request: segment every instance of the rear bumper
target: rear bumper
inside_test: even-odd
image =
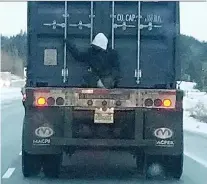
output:
[[[113,148],[123,148],[142,147],[154,147],[156,143],[156,141],[152,140],[138,140],[140,141],[132,140],[125,140],[107,139],[83,139],[65,138],[51,138],[51,145],[56,146],[69,146],[88,147],[94,147]]]

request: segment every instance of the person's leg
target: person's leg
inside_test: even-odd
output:
[[[106,76],[102,78],[101,79],[102,82],[106,89],[107,88],[114,88],[115,82],[114,77],[111,75],[107,76]]]
[[[84,74],[83,81],[84,79],[84,85],[82,86],[86,87],[91,88],[96,88],[97,86],[98,77],[93,74],[92,72],[88,72],[85,76]]]

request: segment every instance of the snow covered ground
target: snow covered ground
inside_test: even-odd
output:
[[[185,95],[183,105],[185,111],[184,112],[184,125],[183,123],[184,130],[192,132],[195,132],[205,134],[207,135],[207,93],[203,92],[201,92],[198,90],[193,88],[195,85],[195,83],[187,82],[182,82],[180,86],[182,88],[181,89],[185,91]],[[196,118],[196,119],[194,118],[195,116]]]
[[[15,100],[21,100],[22,97],[21,92],[21,88],[24,84],[24,79],[23,79],[20,77],[13,75],[11,77],[12,82],[11,83],[11,87],[1,87],[0,90],[0,95],[1,105],[9,104],[13,102]]]
[[[207,94],[198,90],[193,88],[195,85],[195,83],[187,82],[182,82],[180,86],[182,90],[186,91],[185,92],[184,103],[183,102],[184,110],[184,130],[192,132],[202,133],[207,135],[207,123],[201,122],[203,117],[203,121],[207,122]],[[20,86],[18,83],[17,87],[1,88],[0,94],[1,104],[2,105],[10,103],[15,100],[21,100],[22,96],[20,90],[21,92],[22,82]],[[17,77],[13,77],[13,82],[17,82],[23,80]]]
[[[15,100],[19,100],[17,99],[21,100],[22,97],[21,92],[21,88],[19,87],[13,87],[7,88],[3,87],[5,88],[1,88],[0,94],[1,104],[2,105],[8,104],[13,102]]]

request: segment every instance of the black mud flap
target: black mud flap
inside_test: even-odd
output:
[[[150,139],[155,140],[155,146],[146,148],[145,152],[148,154],[159,155],[179,155],[183,154],[183,112],[181,111],[156,110],[155,110],[152,110],[145,113],[144,114],[144,128],[145,126],[144,134],[144,138],[146,139]]]
[[[61,153],[61,147],[51,145],[51,138],[54,136],[58,136],[62,137],[63,135],[63,122],[64,124],[63,114],[61,108],[48,108],[42,107],[44,108],[26,108],[25,112],[25,116],[23,121],[22,140],[22,149],[28,153],[33,154],[56,154]]]

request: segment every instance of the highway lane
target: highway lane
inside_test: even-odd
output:
[[[152,180],[145,180],[140,176],[136,174],[135,161],[130,154],[124,153],[100,152],[89,152],[85,153],[81,152],[77,153],[70,159],[66,158],[64,168],[63,166],[61,177],[58,179],[47,179],[41,173],[39,177],[28,178],[23,178],[21,171],[21,157],[20,153],[21,149],[21,138],[22,122],[24,111],[20,101],[15,101],[9,105],[2,106],[2,113],[1,130],[2,136],[1,141],[2,162],[1,173],[2,183],[5,184],[53,184],[60,184],[72,183],[76,184],[83,183],[108,183],[115,183],[158,184],[207,184],[207,168],[206,164],[207,160],[207,138],[199,135],[185,132],[185,151],[187,154],[184,159],[184,170],[183,175],[180,181],[156,179]]]

